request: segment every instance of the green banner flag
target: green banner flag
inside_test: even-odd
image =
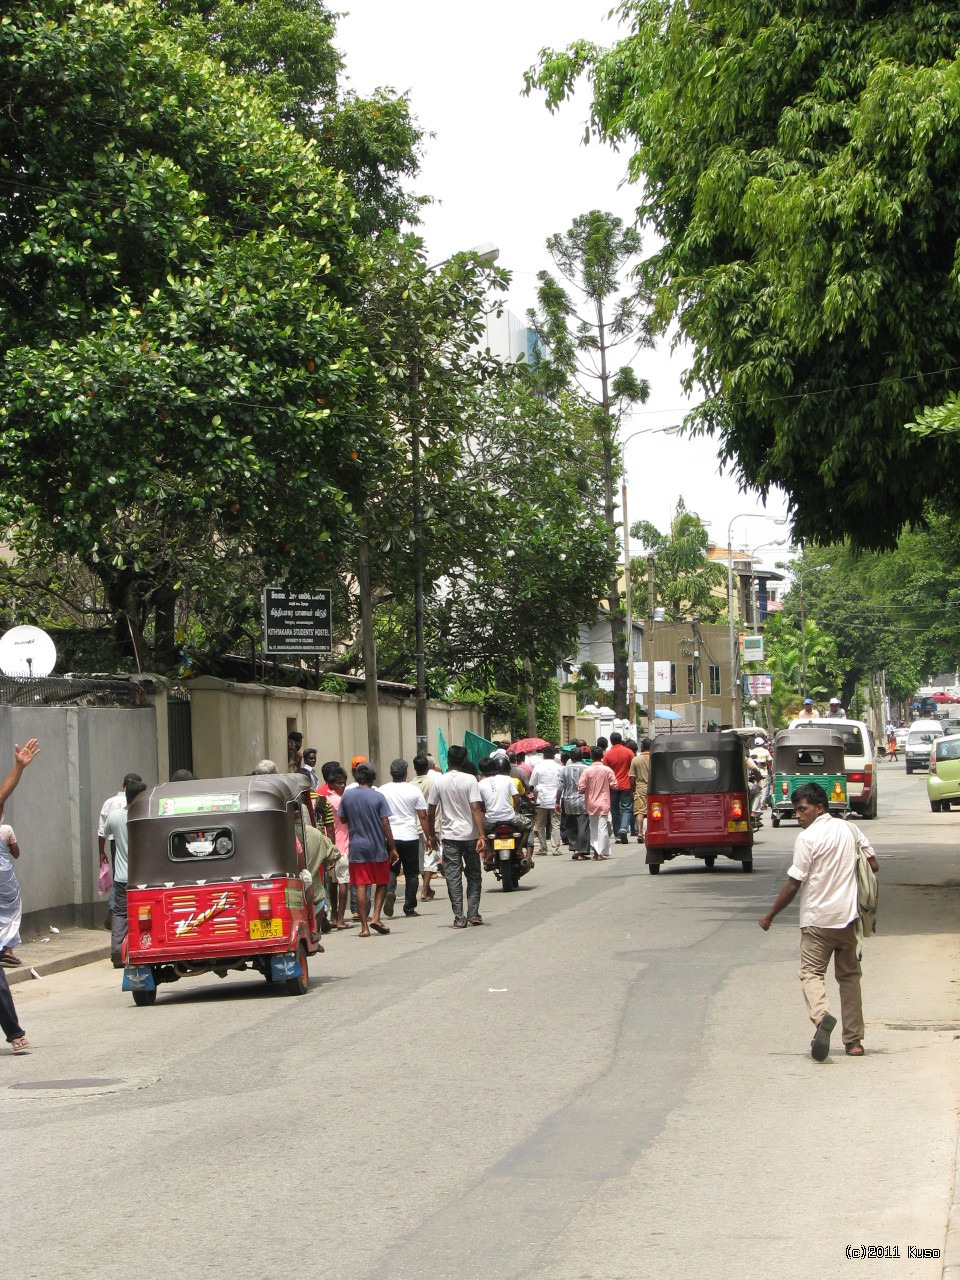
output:
[[[466,731],[464,735],[464,745],[467,751],[468,758],[472,763],[479,765],[480,761],[497,749],[498,745],[470,731]]]
[[[437,731],[438,743],[437,759],[442,771],[446,773],[448,765],[448,749],[446,740],[442,732],[438,727]]]

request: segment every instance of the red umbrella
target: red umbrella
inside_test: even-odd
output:
[[[520,739],[509,745],[508,750],[516,752],[536,752],[541,751],[551,744],[544,739],[539,737],[528,737]]]

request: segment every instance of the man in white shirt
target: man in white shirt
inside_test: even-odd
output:
[[[562,767],[555,758],[555,747],[550,746],[543,748],[543,758],[534,768],[527,787],[534,793],[536,808],[535,826],[540,856],[546,857],[549,839],[550,851],[554,857],[561,854],[560,822],[556,809],[560,796],[562,779]]]
[[[419,827],[427,834],[427,804],[422,790],[407,780],[408,769],[407,760],[396,758],[390,764],[391,782],[383,785],[378,789],[387,801],[389,812],[389,820],[405,881],[404,915],[408,917],[419,916],[416,908],[419,879]],[[396,897],[397,879],[397,868],[393,865],[384,908],[387,915],[392,916]]]
[[[500,758],[492,755],[480,763],[481,778],[478,786],[485,815],[485,829],[489,835],[496,823],[509,823],[519,829],[529,828],[529,819],[517,813],[517,807],[521,794],[517,780],[511,775],[509,760],[503,755],[507,770],[502,768]]]
[[[419,859],[422,875],[420,902],[426,902],[435,898],[436,894],[430,885],[433,876],[439,873],[439,851],[431,846],[429,839],[425,834],[420,837]],[[413,760],[415,774],[413,785],[420,789],[428,806],[431,798],[435,780],[441,776],[425,754],[418,754]],[[442,837],[439,816],[437,822],[437,835]]]
[[[428,834],[431,847],[437,848],[436,821],[439,810],[443,823],[443,844],[442,855],[446,884],[454,918],[453,927],[459,929],[483,924],[479,909],[482,887],[481,859],[486,848],[483,812],[477,778],[464,770],[467,759],[467,749],[459,744],[448,748],[448,772],[437,778],[428,806]],[[462,878],[465,871],[467,882],[467,908],[464,914]]]
[[[127,782],[124,789],[124,805],[114,807],[108,814],[104,824],[105,836],[113,839],[114,855],[111,930],[111,960],[115,968],[123,967],[122,949],[128,930],[127,900],[128,860],[128,842],[127,809],[134,799],[148,788],[138,779]]]
[[[109,864],[112,878],[116,875],[113,867],[115,850],[113,839],[111,837],[109,849],[107,845],[106,820],[114,809],[126,809],[125,787],[131,782],[138,782],[142,780],[139,774],[131,772],[125,775],[120,790],[104,802],[101,809],[98,826],[98,848],[100,865]],[[108,913],[105,922],[105,928],[112,928],[113,891],[111,887]]]
[[[766,932],[774,919],[800,893],[801,961],[800,976],[809,1016],[815,1027],[810,1053],[816,1061],[824,1061],[829,1054],[830,1036],[837,1020],[829,1013],[824,978],[832,954],[840,993],[843,1043],[848,1056],[862,1057],[864,1032],[856,924],[859,914],[856,866],[858,841],[875,873],[879,869],[875,854],[860,829],[830,814],[827,793],[818,783],[806,783],[797,788],[791,796],[800,831],[795,842],[793,860],[787,879],[771,909],[758,922]]]

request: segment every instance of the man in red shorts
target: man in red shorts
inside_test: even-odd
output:
[[[370,937],[370,929],[381,934],[388,934],[391,930],[380,921],[390,876],[390,866],[399,861],[389,820],[389,807],[385,798],[373,785],[376,779],[376,772],[368,762],[358,763],[354,773],[358,786],[344,790],[339,807],[339,820],[347,828],[349,840],[350,883],[358,888],[357,901],[361,927],[359,937]],[[375,886],[373,909],[368,921],[366,886]]]

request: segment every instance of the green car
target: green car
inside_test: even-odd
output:
[[[950,809],[951,804],[960,805],[960,734],[951,734],[940,738],[933,744],[927,781],[928,797],[932,812],[944,812]]]

